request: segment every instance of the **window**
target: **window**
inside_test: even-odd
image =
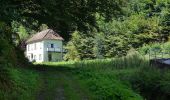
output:
[[[39,43],[39,46],[41,50],[42,48],[42,43]]]
[[[42,58],[42,55],[40,53],[39,55],[39,60],[43,59]]]
[[[48,56],[48,61],[52,61],[52,54],[49,53]]]
[[[51,48],[54,48],[54,44],[51,44]]]
[[[33,54],[31,54],[31,59],[33,59]]]

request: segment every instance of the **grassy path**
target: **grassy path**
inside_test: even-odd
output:
[[[41,89],[39,93],[38,92],[37,100],[88,100],[90,99],[88,95],[87,94],[87,90],[80,84],[79,83],[75,76],[71,73],[71,71],[67,69],[60,68],[58,69],[47,70],[39,71],[42,79],[42,84],[40,84],[42,88]]]

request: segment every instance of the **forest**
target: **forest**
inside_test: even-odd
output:
[[[5,100],[51,100],[55,99],[60,100],[117,100],[167,100],[170,96],[170,73],[169,69],[160,69],[150,64],[149,59],[147,58],[149,49],[158,48],[161,51],[170,50],[170,0],[26,0],[0,0],[0,80],[0,99]],[[30,63],[24,54],[25,50],[24,46],[27,39],[36,33],[49,28],[54,30],[64,38],[64,49],[67,51],[64,56],[64,61],[61,62],[37,64]],[[57,78],[56,74],[64,78]]]

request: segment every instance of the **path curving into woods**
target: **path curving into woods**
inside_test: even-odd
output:
[[[70,69],[66,68],[52,68],[52,69],[45,66],[45,68],[44,70],[42,65],[41,67],[38,68],[38,72],[40,73],[42,84],[40,84],[40,90],[37,94],[37,96],[36,100],[90,100],[89,95],[88,97],[87,92],[88,90],[85,88],[80,84],[79,83],[72,73]]]

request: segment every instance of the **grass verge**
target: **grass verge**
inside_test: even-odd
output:
[[[10,75],[10,80],[11,78],[13,83],[13,87],[12,89],[0,90],[0,100],[35,100],[37,93],[38,89],[39,91],[39,86],[38,84],[40,83],[39,74],[37,72],[30,69],[16,68],[8,68],[8,71]]]

